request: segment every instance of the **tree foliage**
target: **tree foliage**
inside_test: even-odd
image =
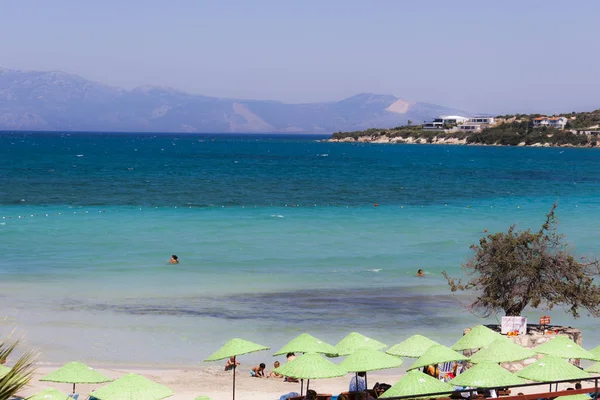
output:
[[[35,370],[34,371],[35,355],[31,352],[26,352],[16,361],[11,369],[4,376],[0,376],[0,400],[7,400],[15,397],[20,390],[28,384]],[[0,365],[4,363],[12,353],[13,354],[19,343],[19,340],[11,341],[7,340],[0,343]]]
[[[471,310],[486,317],[503,310],[507,316],[519,316],[526,307],[551,309],[557,305],[568,306],[568,312],[577,318],[581,309],[585,310],[592,316],[600,316],[600,287],[594,283],[594,277],[600,276],[600,262],[596,259],[577,258],[564,241],[564,236],[556,233],[555,204],[547,215],[546,220],[539,231],[517,231],[514,225],[506,232],[490,234],[480,239],[479,243],[471,246],[474,256],[461,267],[467,277],[465,281],[450,277],[444,272],[445,276],[452,291],[467,291],[475,293],[475,298],[470,305]]]

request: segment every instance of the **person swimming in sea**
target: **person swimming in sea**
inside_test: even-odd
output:
[[[417,271],[417,275],[415,276],[420,277],[424,277],[425,275],[422,269],[420,269]]]
[[[178,256],[174,254],[173,254],[171,259],[169,261],[170,264],[177,264],[179,263]]]

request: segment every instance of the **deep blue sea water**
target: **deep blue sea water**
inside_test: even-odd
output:
[[[559,228],[579,254],[598,254],[597,238],[600,210],[600,151],[595,149],[485,147],[327,143],[307,136],[74,134],[1,133],[0,146],[0,333],[15,328],[31,345],[42,350],[46,361],[86,360],[107,363],[152,364],[197,364],[230,337],[242,337],[277,348],[299,333],[308,332],[334,343],[351,331],[359,331],[392,345],[417,332],[451,345],[466,326],[481,322],[462,308],[460,299],[450,294],[440,272],[460,273],[460,265],[470,256],[469,245],[484,235],[517,224],[519,228],[538,227],[554,202],[558,203]],[[600,344],[593,319],[573,320],[557,309],[550,313],[554,321],[582,327],[586,347]],[[178,254],[182,262],[174,266],[167,263],[172,253]],[[427,271],[424,280],[414,276],[418,267]],[[546,312],[528,311],[533,321]]]

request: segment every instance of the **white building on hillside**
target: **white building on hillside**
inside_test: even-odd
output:
[[[532,122],[534,127],[542,127],[546,126],[558,129],[565,129],[568,119],[564,117],[541,117],[537,118],[534,118]]]
[[[468,122],[470,123],[477,124],[482,124],[491,125],[495,123],[495,118],[493,117],[477,117],[473,118],[470,118]]]
[[[441,116],[435,119],[431,122],[425,122],[422,129],[444,129],[444,126],[455,125],[466,123],[470,118],[459,116]]]

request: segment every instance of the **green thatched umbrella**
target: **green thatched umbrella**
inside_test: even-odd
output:
[[[12,369],[3,365],[0,365],[0,378],[4,377],[4,376]]]
[[[386,351],[386,353],[391,355],[398,356],[413,358],[417,358],[421,356],[427,349],[434,345],[440,344],[422,335],[416,334],[401,342],[393,346]]]
[[[380,398],[398,397],[405,396],[413,396],[413,398],[418,398],[424,395],[435,393],[451,393],[455,390],[453,386],[448,383],[438,380],[417,370],[413,370],[404,375],[400,380],[381,395]]]
[[[515,343],[511,340],[503,337],[501,337],[487,347],[482,349],[470,357],[470,361],[474,363],[491,362],[495,363],[514,362],[534,357],[538,354],[527,348],[521,346]]]
[[[595,360],[596,356],[592,353],[584,349],[569,338],[565,336],[557,336],[549,341],[538,346],[533,349],[536,352],[542,354],[546,354],[569,359],[578,359]]]
[[[122,377],[107,385],[90,393],[90,396],[94,397],[100,400],[159,400],[172,396],[173,392],[169,387],[156,383],[142,376],[135,374],[127,374]]]
[[[27,398],[26,400],[68,400],[69,396],[61,392],[54,388],[48,388],[37,393]]]
[[[60,383],[68,383],[73,384],[73,393],[75,393],[75,384],[93,384],[109,382],[112,380],[92,368],[80,362],[71,362],[41,378],[40,381],[44,381]]]
[[[195,400],[211,400],[211,398],[207,396],[199,396],[194,399]]]
[[[460,374],[449,382],[451,384],[455,386],[460,386],[482,388],[505,387],[528,383],[523,379],[522,379],[495,363],[481,363],[483,364],[478,364]]]
[[[282,375],[298,379],[308,379],[306,389],[308,393],[310,379],[324,379],[342,376],[349,372],[320,355],[312,353],[308,353],[298,357],[293,360],[274,369],[273,371]]]
[[[365,336],[361,334],[356,332],[352,332],[342,339],[341,341],[337,343],[335,347],[339,356],[346,356],[363,347],[366,347],[378,350],[384,349],[387,345]]]
[[[337,349],[333,346],[307,333],[303,333],[290,341],[273,355],[275,356],[290,353],[314,353],[327,354],[331,356],[337,356]]]
[[[567,380],[586,379],[590,377],[590,375],[582,370],[559,357],[550,355],[547,355],[534,363],[517,372],[516,375],[522,378],[538,382],[548,382],[560,380]]]
[[[459,351],[476,349],[480,349],[486,347],[496,340],[503,337],[500,334],[482,325],[479,325],[474,327],[451,347],[452,350]]]
[[[596,363],[591,366],[585,369],[586,372],[596,373],[600,373],[600,363]],[[0,375],[1,377],[1,373],[0,371]]]
[[[441,345],[432,346],[419,358],[410,366],[409,370],[420,368],[431,365],[435,365],[453,361],[469,360],[469,358],[463,354],[457,352],[445,346]]]
[[[593,349],[589,351],[596,357],[595,360],[596,361],[600,361],[600,346],[598,346]]]
[[[585,394],[577,394],[573,395],[569,395],[557,397],[555,400],[590,400],[591,398],[589,395]]]
[[[371,348],[361,348],[351,354],[343,361],[338,365],[349,372],[364,372],[388,369],[400,367],[404,361],[399,357],[390,355]],[[366,393],[368,387],[367,376],[365,373],[365,391]],[[356,382],[358,388],[358,378]],[[365,393],[366,398],[369,396]]]
[[[233,399],[235,400],[235,378],[236,374],[235,360],[236,356],[270,349],[270,347],[264,346],[238,338],[234,338],[229,341],[218,350],[206,359],[204,361],[206,362],[222,360],[234,357],[233,378]]]

